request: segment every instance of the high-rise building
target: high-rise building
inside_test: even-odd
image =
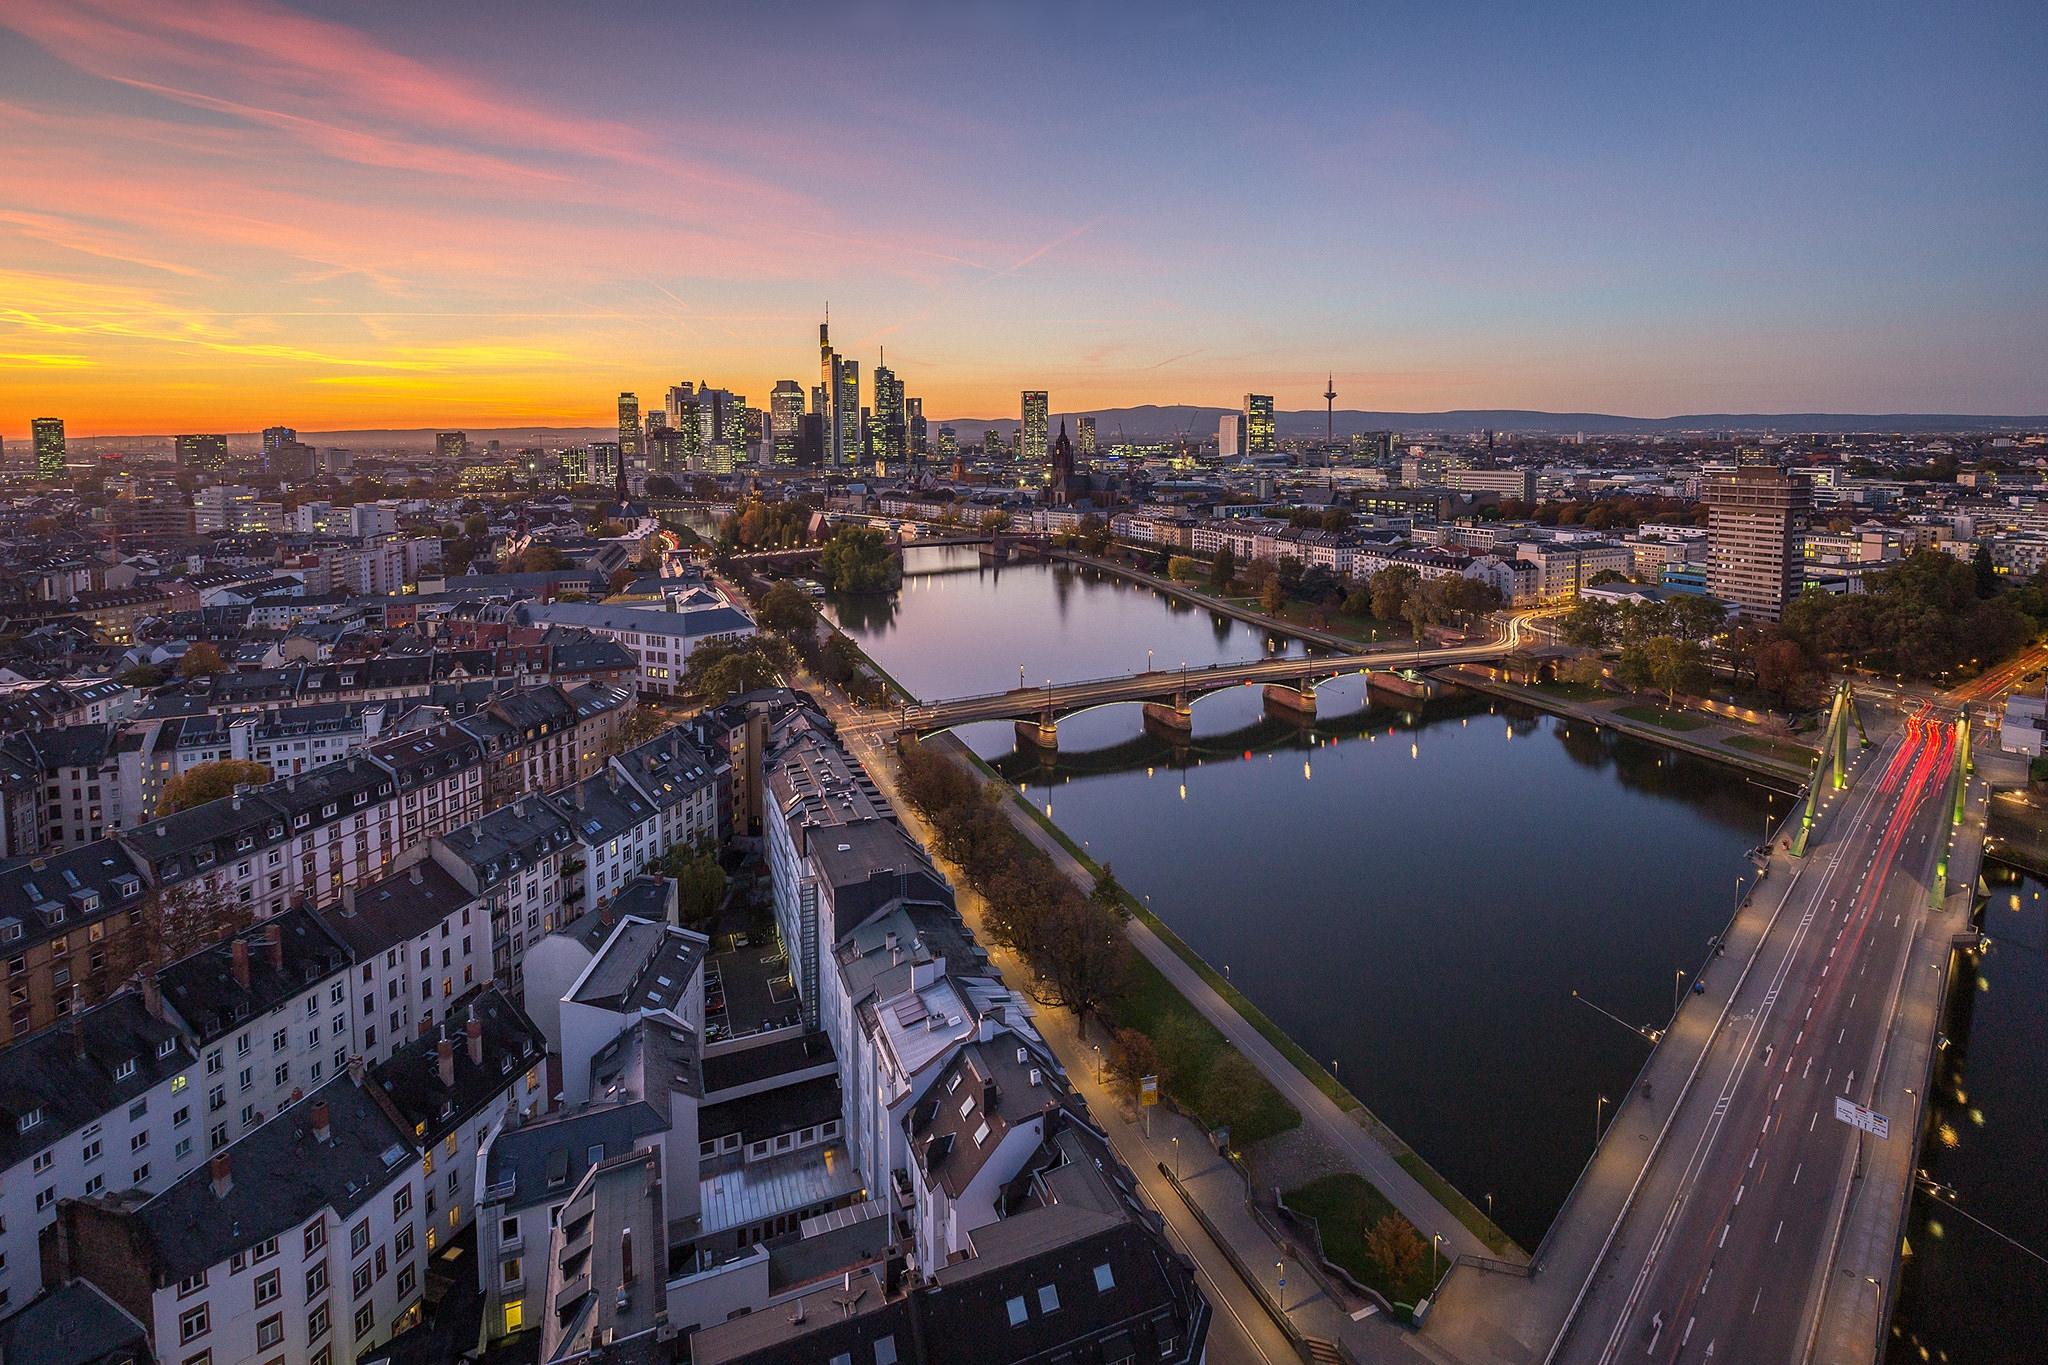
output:
[[[834,440],[834,462],[842,465],[860,458],[864,442],[862,411],[859,395],[859,361],[835,356],[834,369],[836,386],[833,398]]]
[[[1244,424],[1243,428],[1245,453],[1250,456],[1271,455],[1274,451],[1274,412],[1272,395],[1245,394],[1243,409]]]
[[[608,488],[617,483],[624,474],[620,459],[620,448],[616,442],[593,442],[587,448],[587,470],[589,482]]]
[[[1023,391],[1021,397],[1021,415],[1017,456],[1019,463],[1043,463],[1048,457],[1048,425],[1049,405],[1047,391]]]
[[[174,443],[176,462],[181,469],[197,472],[218,473],[227,465],[227,435],[217,434],[179,434]]]
[[[1075,445],[1078,456],[1084,459],[1090,459],[1097,454],[1096,418],[1091,415],[1083,415],[1076,418],[1076,430]]]
[[[266,457],[281,445],[297,442],[298,434],[296,430],[287,426],[279,425],[265,428],[261,434],[262,452]]]
[[[901,380],[884,364],[878,363],[873,373],[871,387],[874,397],[871,422],[872,454],[875,459],[886,464],[901,465],[906,454],[907,424]]]
[[[467,457],[467,442],[466,431],[443,431],[437,433],[435,440],[435,456],[440,461],[459,462]]]
[[[694,385],[687,381],[670,386],[665,393],[664,412],[667,424],[671,429],[680,429],[682,425],[681,413],[685,407],[693,407],[695,403]]]
[[[617,420],[618,440],[621,456],[628,468],[644,468],[641,424],[637,394],[630,392],[620,392],[617,402]]]
[[[940,425],[937,434],[937,455],[942,462],[949,464],[958,456],[957,434],[951,425]]]
[[[909,455],[914,462],[921,462],[929,453],[927,420],[924,414],[922,397],[906,397],[904,401]]]
[[[777,382],[772,390],[769,410],[771,454],[772,462],[777,465],[795,465],[798,461],[798,452],[805,409],[805,398],[802,388],[795,380],[785,379]]]
[[[32,421],[32,442],[35,458],[36,476],[39,480],[50,482],[62,481],[66,476],[66,439],[64,421],[59,418],[37,418]]]
[[[999,464],[1008,457],[1008,447],[1006,439],[1000,431],[992,426],[985,430],[982,440],[982,452],[985,460]]]
[[[1737,469],[1711,474],[1701,499],[1709,509],[1708,590],[1743,616],[1772,622],[1780,619],[1785,604],[1797,590],[1799,568],[1797,527],[1811,500],[1811,485],[1775,464],[1739,463]]]
[[[1244,450],[1243,436],[1244,420],[1242,413],[1226,412],[1220,416],[1217,437],[1219,458],[1225,460],[1237,458]]]

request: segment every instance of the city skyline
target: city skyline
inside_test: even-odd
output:
[[[697,374],[763,403],[777,381],[808,376],[807,336],[831,300],[841,354],[871,368],[885,348],[934,421],[1004,417],[1023,388],[1051,390],[1061,411],[1178,402],[1227,407],[1256,391],[1287,412],[1320,408],[1326,374],[1358,409],[1523,408],[1631,413],[1814,411],[2028,413],[2047,411],[2048,116],[2026,94],[2048,39],[2039,7],[1993,2],[1934,17],[1903,8],[1848,29],[1826,16],[1739,5],[1684,18],[1589,3],[1559,14],[1291,8],[1250,29],[1219,9],[818,15],[794,31],[719,33],[651,5],[588,15],[492,8],[377,14],[232,0],[166,13],[125,0],[23,0],[0,19],[7,196],[0,200],[0,435],[23,440],[33,416],[64,416],[71,436],[257,429],[284,416],[306,429],[608,424],[618,395]],[[961,81],[997,59],[1036,73],[1014,90]],[[858,156],[821,157],[853,128]]]

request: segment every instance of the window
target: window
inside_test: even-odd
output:
[[[144,1187],[149,1183],[151,1167],[147,1162],[131,1170],[131,1185],[135,1187]]]
[[[211,1365],[211,1355],[210,1350],[203,1350],[192,1355],[185,1357],[180,1365]]]
[[[55,1197],[54,1187],[45,1187],[37,1192],[35,1199],[35,1207],[38,1212],[45,1210],[54,1203]]]
[[[1094,1267],[1093,1273],[1095,1286],[1099,1292],[1107,1292],[1113,1288],[1115,1282],[1111,1266],[1107,1262]]]
[[[148,1146],[149,1140],[149,1130],[143,1129],[131,1135],[131,1153],[140,1152]]]
[[[181,1344],[186,1344],[211,1330],[208,1305],[202,1304],[180,1315],[179,1323]]]
[[[1047,1284],[1038,1289],[1038,1300],[1041,1313],[1048,1314],[1058,1311],[1060,1306],[1057,1291],[1055,1285]]]
[[[515,1217],[503,1217],[500,1224],[499,1235],[501,1242],[510,1242],[518,1240],[521,1235],[519,1218]]]
[[[192,1149],[192,1140],[189,1136],[178,1140],[174,1147],[174,1160],[182,1161],[190,1156]]]
[[[873,1345],[875,1365],[897,1365],[898,1355],[892,1334],[877,1339]]]
[[[368,1293],[373,1283],[371,1263],[366,1260],[352,1272],[352,1295],[359,1299]]]
[[[399,1257],[404,1257],[412,1251],[415,1244],[415,1234],[414,1227],[408,1223],[400,1229],[394,1240],[394,1254]]]
[[[251,1252],[251,1262],[258,1263],[273,1258],[278,1254],[279,1247],[277,1237],[271,1237],[255,1245]]]
[[[1020,1296],[1010,1297],[1006,1302],[1006,1307],[1009,1324],[1014,1327],[1019,1326],[1026,1322],[1028,1317],[1028,1311],[1025,1299]]]
[[[182,1127],[189,1121],[190,1115],[189,1106],[182,1106],[173,1112],[173,1127]]]
[[[284,1339],[282,1315],[278,1314],[260,1320],[257,1326],[257,1346],[259,1350],[275,1347]]]
[[[395,1219],[402,1219],[410,1212],[413,1206],[413,1194],[410,1186],[401,1186],[393,1195],[393,1214]]]
[[[523,1299],[510,1299],[503,1304],[504,1330],[507,1334],[515,1333],[523,1329]]]
[[[410,1264],[400,1268],[396,1281],[396,1287],[398,1294],[402,1300],[413,1292],[416,1282],[416,1268]]]
[[[254,1303],[259,1307],[275,1301],[281,1294],[281,1277],[279,1272],[274,1269],[257,1276],[254,1285]]]
[[[360,1339],[370,1334],[375,1324],[375,1313],[374,1304],[365,1304],[357,1310],[354,1316],[354,1332],[356,1337]]]
[[[328,1269],[324,1260],[315,1263],[305,1274],[305,1295],[308,1300],[315,1298],[326,1289],[328,1282]]]
[[[47,1149],[35,1155],[32,1165],[34,1174],[41,1174],[50,1169],[54,1158],[52,1150]]]
[[[503,1284],[508,1287],[520,1285],[523,1281],[523,1271],[521,1259],[517,1257],[512,1257],[504,1261],[501,1267]]]
[[[324,1219],[308,1225],[304,1232],[304,1254],[309,1257],[326,1245],[326,1237]]]
[[[44,1117],[44,1110],[38,1106],[21,1115],[17,1120],[17,1131],[23,1133],[30,1131],[41,1123]]]
[[[360,1221],[350,1231],[350,1256],[358,1255],[369,1247],[370,1239],[369,1222],[367,1218]]]
[[[205,1287],[207,1282],[207,1276],[205,1271],[201,1271],[193,1275],[182,1279],[177,1286],[177,1296],[182,1299],[187,1297]]]
[[[309,1342],[317,1339],[326,1333],[330,1324],[329,1304],[323,1300],[314,1306],[307,1316],[307,1333]]]

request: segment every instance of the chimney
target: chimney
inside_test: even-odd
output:
[[[273,922],[266,927],[266,944],[271,967],[274,971],[283,972],[284,963],[281,926]]]
[[[468,1056],[473,1065],[479,1066],[483,1065],[483,1027],[481,1021],[472,1015],[467,1021],[465,1027]]]
[[[409,880],[412,885],[418,886],[423,884],[423,869],[420,864],[414,863],[409,872]]]
[[[330,1111],[328,1103],[322,1099],[312,1102],[309,1119],[310,1132],[316,1142],[324,1145],[331,1140]]]
[[[251,974],[249,944],[245,939],[237,938],[231,942],[231,966],[234,977],[239,986],[246,990],[251,986]]]
[[[158,1020],[163,1020],[164,1014],[160,983],[153,971],[144,971],[139,978],[140,991],[146,1012]]]
[[[419,1021],[417,1027],[417,1037],[424,1039],[432,1033],[432,1022],[430,1018],[422,1017]]]
[[[454,1062],[454,1045],[451,1039],[444,1036],[437,1043],[438,1072],[441,1083],[444,1087],[452,1089],[455,1083]]]
[[[224,1199],[233,1188],[231,1153],[227,1150],[223,1150],[210,1157],[209,1168],[211,1189],[217,1199]]]

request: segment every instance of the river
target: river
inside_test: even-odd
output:
[[[1175,747],[1146,735],[1136,705],[1106,707],[1061,720],[1057,759],[1017,752],[1009,724],[968,727],[960,733],[1137,894],[1447,1176],[1527,1247],[1541,1239],[1592,1147],[1600,1097],[1621,1095],[1650,1046],[1634,1028],[1663,1024],[1681,971],[1696,968],[1727,919],[1773,797],[1734,770],[1464,692],[1412,709],[1368,705],[1360,678],[1326,683],[1314,729],[1266,717],[1259,688],[1232,689],[1195,703],[1193,742]],[[1051,678],[1072,681],[1155,666],[1233,661],[1295,646],[1120,581],[1037,564],[985,570],[955,551],[913,554],[895,600],[834,604],[837,619],[891,675],[925,700],[984,693]]]

